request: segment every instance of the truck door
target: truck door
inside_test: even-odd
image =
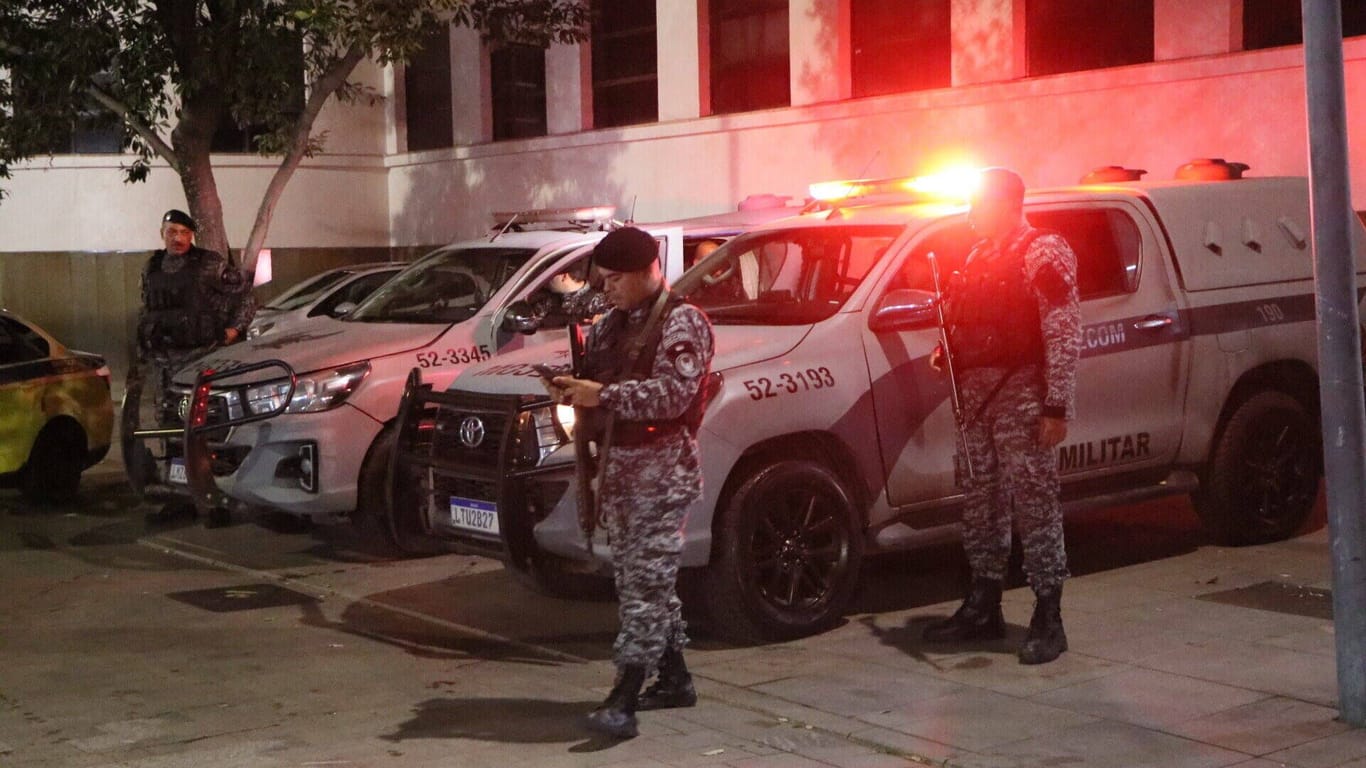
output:
[[[1033,225],[1061,232],[1077,255],[1083,329],[1081,357],[1077,377],[1077,414],[1057,455],[1064,482],[1168,466],[1175,459],[1180,443],[1188,359],[1188,331],[1179,313],[1173,277],[1164,254],[1164,242],[1150,216],[1124,199],[1030,206],[1026,214]]]
[[[1032,207],[1027,212],[1032,224],[1061,232],[1077,254],[1083,329],[1082,352],[1078,372],[1077,415],[1058,454],[1064,481],[1163,467],[1174,460],[1180,441],[1188,347],[1161,242],[1151,221],[1124,200]],[[930,370],[927,357],[938,342],[938,329],[933,328],[877,333],[865,330],[865,343],[890,503],[894,506],[930,505],[956,494],[952,462],[957,436],[952,414],[948,377]],[[934,289],[927,254],[934,253],[944,277],[960,266],[977,237],[961,216],[934,224],[912,238],[908,253],[876,295],[899,288]]]

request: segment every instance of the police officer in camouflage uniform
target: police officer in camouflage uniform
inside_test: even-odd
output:
[[[250,284],[240,269],[216,252],[200,248],[193,243],[197,227],[195,221],[183,211],[172,209],[163,214],[160,233],[165,247],[154,252],[143,270],[141,289],[142,301],[138,319],[136,364],[132,368],[126,390],[137,405],[138,423],[142,423],[141,402],[145,379],[153,383],[153,407],[157,423],[175,423],[173,405],[164,395],[175,372],[206,352],[211,346],[231,344],[244,336],[256,308]],[[191,505],[173,504],[149,516],[149,522],[158,523],[194,509]]]
[[[1074,252],[1059,234],[1030,227],[1023,213],[1024,183],[1015,172],[995,167],[984,172],[969,215],[970,225],[983,237],[945,288],[945,318],[954,369],[959,378],[967,457],[959,447],[959,479],[967,498],[962,523],[964,547],[973,573],[969,596],[952,617],[926,627],[925,640],[943,642],[1004,638],[1005,631],[1000,599],[1010,551],[1013,519],[1022,543],[1025,573],[1036,596],[1035,610],[1018,658],[1024,665],[1051,662],[1068,648],[1060,612],[1062,584],[1067,577],[1055,447],[1064,439],[1075,408],[1075,379],[1082,338]]]
[[[656,240],[644,231],[629,226],[607,234],[594,251],[594,263],[604,273],[604,292],[613,307],[592,328],[586,340],[583,379],[559,375],[547,387],[557,401],[587,409],[590,414],[612,417],[600,496],[601,514],[611,540],[621,628],[614,644],[617,681],[604,703],[588,717],[589,728],[618,737],[636,736],[636,710],[693,706],[697,698],[682,653],[687,641],[676,584],[682,549],[682,531],[687,508],[701,498],[701,463],[694,432],[701,417],[713,346],[710,324],[701,311],[670,294],[661,275]],[[649,674],[657,669],[658,680],[641,695],[640,689]]]

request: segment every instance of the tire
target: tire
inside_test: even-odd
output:
[[[448,549],[441,541],[427,534],[422,527],[415,504],[398,503],[399,514],[395,514],[389,505],[390,464],[396,441],[397,429],[393,424],[384,428],[376,438],[365,459],[359,474],[358,505],[352,520],[358,529],[364,543],[375,548],[379,554],[412,557],[424,557],[444,553]],[[395,498],[402,500],[409,496],[395,487]]]
[[[20,473],[19,484],[21,493],[26,500],[37,503],[64,503],[73,500],[77,493],[81,473],[86,463],[86,440],[84,430],[75,422],[68,419],[60,419],[49,423],[39,434],[31,450],[27,461]]]
[[[856,505],[840,477],[819,462],[808,460],[782,460],[755,470],[724,503],[712,564],[703,571],[701,593],[713,633],[737,642],[792,639],[821,631],[837,623],[854,595],[865,546]]]
[[[1285,393],[1264,390],[1240,403],[1219,434],[1203,484],[1195,497],[1195,509],[1217,542],[1237,546],[1266,543],[1286,539],[1302,527],[1316,503],[1321,469],[1321,445],[1313,419],[1301,403]]]
[[[504,568],[516,582],[536,593],[557,598],[600,602],[612,600],[616,597],[613,578],[586,571],[592,565],[585,563],[582,567],[575,562],[555,555],[541,552],[534,555],[527,569],[507,561],[503,562]]]

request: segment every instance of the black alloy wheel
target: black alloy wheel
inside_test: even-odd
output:
[[[818,632],[837,622],[854,594],[864,547],[855,504],[840,478],[822,464],[808,460],[785,460],[760,468],[735,491],[726,507],[720,530],[719,556],[708,570],[712,583],[708,593],[712,618],[720,634],[742,641],[793,638]]]

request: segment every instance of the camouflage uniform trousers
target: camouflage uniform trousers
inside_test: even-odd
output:
[[[696,443],[686,435],[662,439],[649,445],[611,448],[601,501],[613,554],[615,585],[618,598],[620,628],[614,646],[614,659],[618,668],[636,664],[652,674],[667,646],[681,651],[687,645],[686,626],[676,588],[687,508],[701,496],[700,466]]]
[[[1057,460],[1052,449],[1039,446],[1037,436],[1044,394],[1041,366],[1029,365],[1013,370],[994,368],[969,369],[959,373],[964,416],[969,422],[964,432],[975,478],[969,479],[964,471],[959,474],[966,500],[962,523],[964,548],[975,578],[1003,580],[1007,571],[1013,520],[1024,551],[1024,570],[1033,589],[1058,586],[1068,577],[1064,545]],[[1010,378],[997,389],[1004,374]],[[962,448],[960,444],[958,463],[962,465]]]

